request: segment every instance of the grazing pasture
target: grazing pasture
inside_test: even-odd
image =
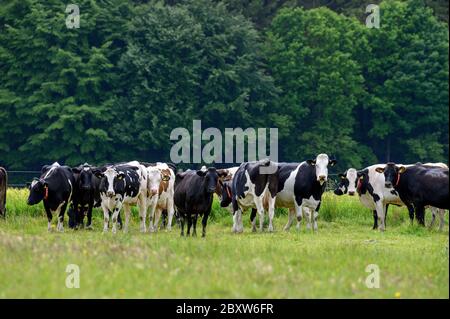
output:
[[[66,226],[64,233],[47,233],[47,221],[42,204],[31,206],[26,205],[27,190],[8,189],[7,219],[0,219],[0,298],[253,298],[449,298],[449,240],[448,217],[443,232],[410,224],[406,208],[390,207],[387,220],[388,227],[385,233],[372,230],[373,214],[361,205],[357,197],[339,196],[325,193],[318,222],[319,232],[307,231],[303,222],[299,232],[293,227],[289,233],[282,230],[287,221],[287,213],[277,209],[274,221],[275,233],[252,233],[248,211],[244,215],[244,234],[231,233],[232,219],[228,210],[220,208],[218,201],[214,201],[206,238],[180,238],[179,227],[175,226],[171,232],[140,233],[138,211],[133,209],[129,233],[102,234],[102,213],[96,208],[93,213],[93,230],[71,230]],[[80,268],[80,289],[70,289],[65,286],[67,264],[77,264]],[[365,284],[368,274],[365,270],[368,264],[378,264],[380,271],[380,288],[368,289]],[[427,212],[427,225],[431,214]]]

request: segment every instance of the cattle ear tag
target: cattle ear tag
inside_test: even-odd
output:
[[[118,177],[119,180],[122,180],[123,178],[122,174],[121,176],[120,174]]]
[[[359,179],[362,180],[364,179],[364,175],[361,175]]]

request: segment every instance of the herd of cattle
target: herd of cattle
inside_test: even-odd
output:
[[[192,229],[195,236],[198,216],[202,217],[202,237],[206,234],[207,221],[211,210],[214,193],[218,195],[221,207],[230,207],[233,217],[233,232],[243,232],[242,215],[247,209],[251,209],[250,219],[252,224],[252,231],[256,231],[256,216],[259,215],[259,230],[262,231],[266,210],[269,218],[268,230],[272,232],[275,207],[289,208],[288,221],[284,229],[288,231],[296,217],[298,229],[303,216],[307,221],[307,228],[317,229],[317,221],[322,198],[328,177],[328,168],[337,162],[324,154],[319,154],[316,158],[299,163],[277,163],[268,159],[243,163],[238,167],[219,169],[212,167],[177,172],[173,163],[147,163],[135,161],[96,167],[86,164],[76,167],[61,166],[57,163],[43,167],[40,178],[35,178],[29,185],[28,205],[34,205],[42,201],[48,218],[48,231],[52,229],[53,214],[57,216],[57,231],[63,231],[64,214],[68,206],[69,228],[92,228],[92,207],[102,207],[104,218],[103,232],[107,232],[110,226],[114,234],[120,228],[127,232],[132,205],[139,208],[140,232],[156,232],[160,226],[171,230],[172,220],[175,215],[183,236],[186,221],[188,237]],[[440,230],[443,226],[445,210],[449,210],[449,168],[442,163],[403,165],[388,163],[369,166],[361,170],[350,168],[343,174],[339,174],[340,182],[334,191],[336,195],[358,195],[362,204],[373,211],[374,227],[383,230],[389,204],[408,207],[411,223],[415,216],[420,225],[424,225],[425,208],[429,206],[433,212],[432,224],[438,214],[440,218]],[[0,215],[5,215],[7,172],[0,167]],[[123,209],[125,220],[123,224],[120,213]]]

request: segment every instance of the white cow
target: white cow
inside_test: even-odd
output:
[[[174,214],[174,204],[173,197],[174,193],[175,173],[166,163],[157,163],[156,166],[151,166],[147,167],[147,203],[149,207],[149,232],[156,232],[158,229],[158,224],[163,210],[167,210],[168,216],[167,230],[171,230],[172,221]]]

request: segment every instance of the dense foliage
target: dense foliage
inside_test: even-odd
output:
[[[361,1],[257,1],[213,0],[168,1],[78,0],[81,16],[79,29],[67,29],[65,3],[57,0],[2,0],[0,7],[0,164],[10,169],[37,169],[43,164],[57,160],[72,165],[84,162],[99,163],[136,159],[149,161],[169,159],[169,151],[174,142],[169,139],[170,131],[178,126],[192,130],[192,120],[201,119],[203,128],[212,126],[217,128],[278,127],[280,160],[289,161],[302,160],[320,152],[326,152],[337,157],[341,168],[352,166],[361,167],[372,163],[393,160],[399,162],[448,161],[448,28],[447,23],[448,1],[386,1],[381,3],[381,29],[369,29],[364,25],[366,4]]]

